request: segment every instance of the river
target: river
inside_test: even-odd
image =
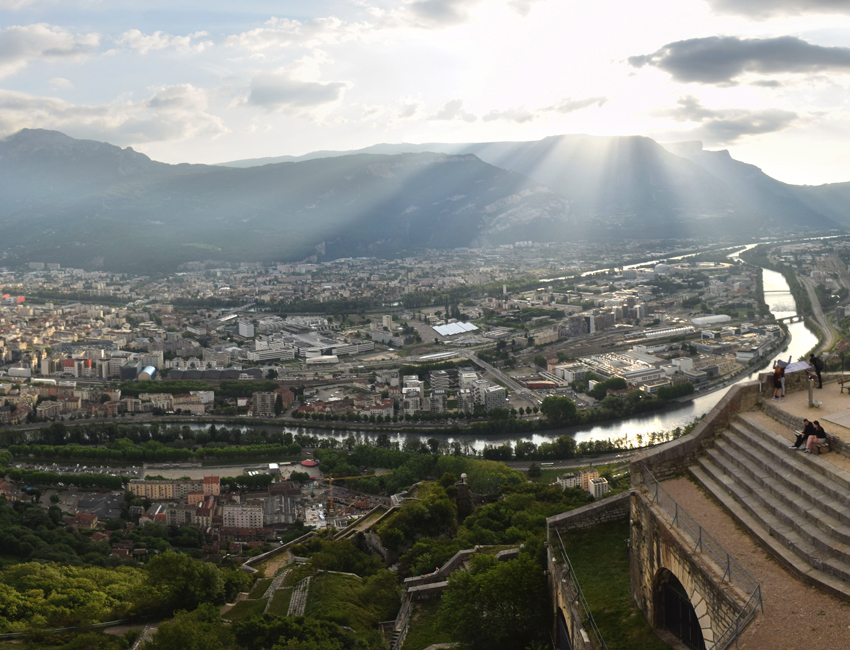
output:
[[[644,444],[652,433],[669,431],[686,425],[710,411],[726,393],[727,387],[683,403],[680,407],[626,420],[603,423],[586,429],[570,431],[578,442],[584,441],[621,439],[636,442],[643,439]],[[780,358],[797,360],[809,352],[817,344],[817,337],[801,322],[788,324],[790,341],[781,351],[763,362],[753,373],[739,380],[739,383],[757,378],[759,372],[772,365],[773,360]],[[783,275],[763,268],[762,275],[766,302],[776,319],[796,315],[796,304]],[[513,434],[501,436],[473,437],[469,436],[449,437],[449,442],[456,440],[479,451],[486,445],[529,440],[537,444],[551,441],[566,432],[560,431],[542,432],[527,436]],[[321,438],[331,437],[341,440],[351,435],[367,435],[373,438],[378,434],[352,431],[333,432],[322,429],[298,428],[285,428],[294,433],[300,432],[313,434]],[[429,434],[392,433],[390,439],[401,442],[411,437],[427,439]],[[735,261],[740,253],[757,245],[753,244],[727,255]],[[206,428],[203,424],[192,428]]]

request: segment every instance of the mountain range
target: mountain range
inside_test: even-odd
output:
[[[558,241],[740,235],[751,236],[842,230],[850,226],[850,182],[806,188],[771,179],[758,168],[732,159],[728,152],[706,152],[700,143],[660,144],[646,137],[553,136],[539,141],[466,144],[384,144],[349,152],[316,152],[305,156],[236,161],[219,165],[173,165],[157,162],[138,152],[95,141],[77,140],[59,132],[25,129],[0,141],[0,264],[47,260],[65,265],[139,272],[174,269],[191,260],[250,261],[293,261],[310,257],[389,256],[424,250],[497,245],[521,240]]]

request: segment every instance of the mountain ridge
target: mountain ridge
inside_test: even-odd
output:
[[[580,135],[552,136],[538,141],[465,144],[374,145],[366,151],[314,157],[247,167],[161,163],[131,149],[43,130],[24,130],[0,140],[0,237],[4,258],[19,261],[39,256],[82,267],[94,260],[105,268],[172,268],[201,258],[228,261],[291,261],[311,256],[394,255],[421,250],[498,245],[522,240],[543,241],[658,239],[725,235],[764,236],[795,232],[820,232],[845,228],[850,222],[845,196],[850,198],[850,185],[803,189],[772,179],[755,166],[735,160],[726,152],[707,152],[697,143],[674,143],[666,147],[644,136],[609,137]]]

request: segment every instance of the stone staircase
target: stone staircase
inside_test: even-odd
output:
[[[752,414],[743,413],[736,416],[713,444],[689,469],[694,478],[725,507],[733,517],[789,570],[808,583],[816,585],[846,600],[850,600],[850,474],[822,458],[788,448],[794,438],[790,429],[772,420],[768,427]]]
[[[306,607],[310,584],[312,576],[309,576],[298,582],[293,592],[290,602],[287,615],[291,617],[304,615]]]

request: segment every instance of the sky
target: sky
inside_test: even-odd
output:
[[[471,142],[538,139],[557,134],[644,135],[663,142],[700,140],[708,150],[724,149],[784,182],[803,184],[850,181],[850,0],[278,0],[180,0],[0,0],[0,138],[24,128],[43,128],[135,148],[160,161],[206,163],[316,151],[356,149],[378,143]]]

